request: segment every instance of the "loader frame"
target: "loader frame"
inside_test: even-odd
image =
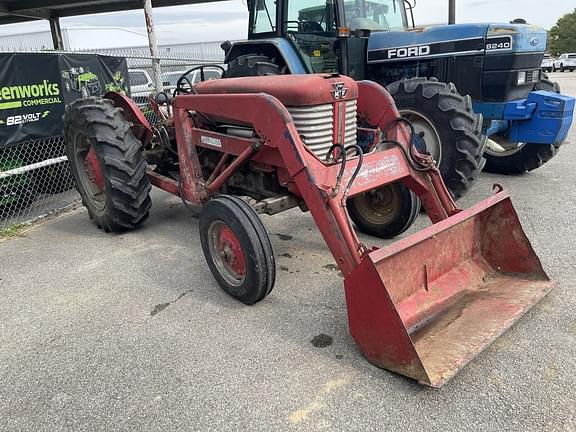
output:
[[[286,108],[274,97],[264,94],[243,94],[223,95],[205,95],[179,96],[174,103],[174,120],[179,152],[181,183],[153,172],[149,172],[151,183],[194,204],[202,205],[217,191],[238,168],[250,160],[276,168],[281,183],[286,184],[291,193],[305,202],[344,276],[352,272],[368,251],[359,241],[346,215],[345,204],[346,199],[391,183],[400,181],[417,193],[433,224],[459,212],[441,179],[439,172],[430,158],[417,154],[421,164],[429,168],[424,175],[402,161],[411,151],[408,144],[408,131],[402,126],[401,137],[394,137],[402,146],[368,154],[363,157],[359,172],[352,178],[361,160],[358,156],[349,160],[339,182],[342,187],[334,188],[341,167],[340,163],[327,164],[311,153],[302,141]],[[382,87],[370,82],[359,82],[358,115],[377,130],[387,130],[399,116],[392,98]],[[261,139],[240,138],[195,127],[190,120],[190,111],[200,112],[205,115],[231,118],[254,127]],[[197,147],[221,150],[220,168],[230,156],[237,157],[225,170],[219,171],[208,181],[203,176],[200,162],[196,151]],[[373,113],[384,113],[378,119]],[[344,186],[351,182],[348,191]]]

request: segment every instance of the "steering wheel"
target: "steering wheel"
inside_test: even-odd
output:
[[[298,27],[299,32],[306,33],[324,32],[322,25],[315,21],[300,21]]]
[[[205,75],[204,68],[210,67],[211,68],[216,68],[221,70],[224,75],[225,69],[221,65],[213,64],[208,65],[204,65],[196,66],[190,69],[180,76],[177,81],[173,94],[175,96],[179,94],[185,94],[196,93],[194,89],[193,84],[188,77],[191,73],[197,70],[200,70],[200,78],[201,82],[206,80]],[[183,86],[184,82],[188,87]]]

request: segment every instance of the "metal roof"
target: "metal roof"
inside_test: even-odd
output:
[[[65,17],[110,12],[139,9],[143,9],[143,4],[142,0],[94,0],[90,1],[72,0],[59,1],[51,0],[0,0],[0,25],[42,19],[49,19],[55,17]],[[162,7],[200,3],[204,3],[222,0],[152,0],[153,7]]]

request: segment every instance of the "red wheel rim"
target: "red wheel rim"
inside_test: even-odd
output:
[[[104,191],[104,179],[101,168],[100,163],[92,147],[91,146],[86,156],[84,162],[84,167],[86,172],[86,176],[88,179],[100,192]]]
[[[84,133],[79,131],[73,139],[74,147],[74,163],[77,169],[78,181],[78,186],[84,194],[84,198],[90,201],[97,211],[103,211],[106,206],[106,193],[104,173],[100,162],[89,140]]]
[[[233,286],[240,286],[244,281],[247,271],[245,254],[241,244],[238,238],[232,229],[222,221],[215,221],[210,226],[208,230],[209,249],[214,263],[220,274],[225,280],[229,284]]]

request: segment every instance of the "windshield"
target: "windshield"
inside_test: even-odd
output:
[[[364,29],[376,31],[380,30],[386,31],[403,29],[407,27],[407,21],[404,0],[354,0],[344,2],[344,8],[347,26],[352,30],[359,29]]]

